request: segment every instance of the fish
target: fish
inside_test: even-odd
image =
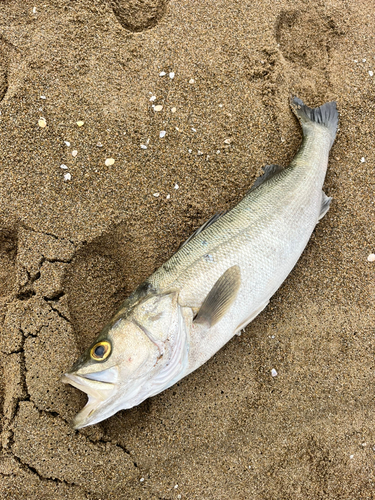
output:
[[[87,404],[74,418],[72,424],[76,429],[95,424],[124,409],[129,409],[167,389],[202,365],[226,344],[235,334],[239,334],[267,305],[270,299],[290,273],[304,250],[317,223],[328,211],[331,200],[322,190],[328,164],[329,153],[336,136],[339,116],[335,100],[311,109],[297,97],[292,97],[290,105],[302,128],[303,138],[300,148],[287,168],[269,164],[241,201],[230,211],[215,215],[193,234],[174,255],[131,293],[113,317],[69,371],[63,375],[61,380],[88,394]]]

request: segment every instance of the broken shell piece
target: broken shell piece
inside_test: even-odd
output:
[[[82,127],[84,125],[84,121],[77,121],[76,123],[78,127]]]
[[[164,108],[163,107],[162,105],[155,105],[157,106],[153,106],[155,107],[153,108],[155,112],[159,112],[160,111]]]
[[[115,159],[111,158],[107,158],[105,161],[105,165],[107,166],[111,166],[115,163]]]
[[[77,156],[78,152],[77,150],[73,150],[72,152],[72,156],[75,157]]]
[[[44,128],[45,128],[47,124],[45,118],[41,117],[38,121],[38,123],[39,127]]]
[[[232,140],[228,138],[229,139],[225,139],[224,142],[226,144],[231,144]]]
[[[70,173],[66,173],[65,175],[64,173],[64,181],[70,181],[71,179],[71,175]]]

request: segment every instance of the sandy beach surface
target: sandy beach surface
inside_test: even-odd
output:
[[[0,7],[0,328],[1,335],[0,392],[0,497],[4,499],[255,500],[375,499],[374,361],[375,339],[375,263],[367,259],[375,250],[375,131],[375,5],[373,1],[177,0],[4,0]],[[260,316],[202,367],[170,389],[93,427],[75,431],[68,424],[85,403],[86,396],[58,379],[97,334],[127,295],[177,250],[181,242],[214,213],[235,206],[267,164],[288,165],[299,147],[302,132],[289,107],[290,95],[297,95],[312,107],[335,99],[340,113],[340,128],[332,150],[324,190],[333,200],[329,212],[319,224],[296,267]]]

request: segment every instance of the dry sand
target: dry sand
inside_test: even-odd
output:
[[[369,499],[375,497],[374,325],[375,265],[366,259],[375,250],[374,161],[375,72],[375,6],[373,1],[201,0],[96,0],[6,0],[1,3],[0,38],[0,309],[2,377],[0,383],[1,432],[0,497],[6,499],[308,499]],[[311,106],[335,99],[341,114],[339,132],[331,154],[324,191],[334,198],[329,212],[317,227],[299,263],[263,313],[204,366],[167,391],[100,424],[77,432],[68,427],[70,419],[85,403],[85,396],[58,379],[100,330],[123,299],[175,251],[184,239],[215,212],[229,208],[239,201],[266,163],[288,164],[300,144],[301,131],[287,104],[294,93]],[[42,116],[47,126],[37,125]],[[152,105],[164,106],[158,113]]]

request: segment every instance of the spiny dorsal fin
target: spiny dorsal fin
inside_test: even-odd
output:
[[[200,227],[193,232],[185,242],[182,243],[180,247],[181,248],[184,246],[195,237],[200,233],[206,229],[229,211],[222,211],[215,214],[207,221]]]
[[[321,211],[318,220],[322,219],[327,212],[328,212],[332,198],[327,196],[324,192],[322,192],[322,196]]]
[[[249,191],[250,192],[252,191],[271,178],[278,173],[283,170],[283,167],[278,165],[267,165],[263,167],[264,174],[257,178],[253,185],[252,186]]]
[[[236,265],[228,269],[216,282],[211,290],[206,297],[193,323],[207,324],[210,327],[214,326],[226,313],[236,298],[241,282],[240,268]]]

